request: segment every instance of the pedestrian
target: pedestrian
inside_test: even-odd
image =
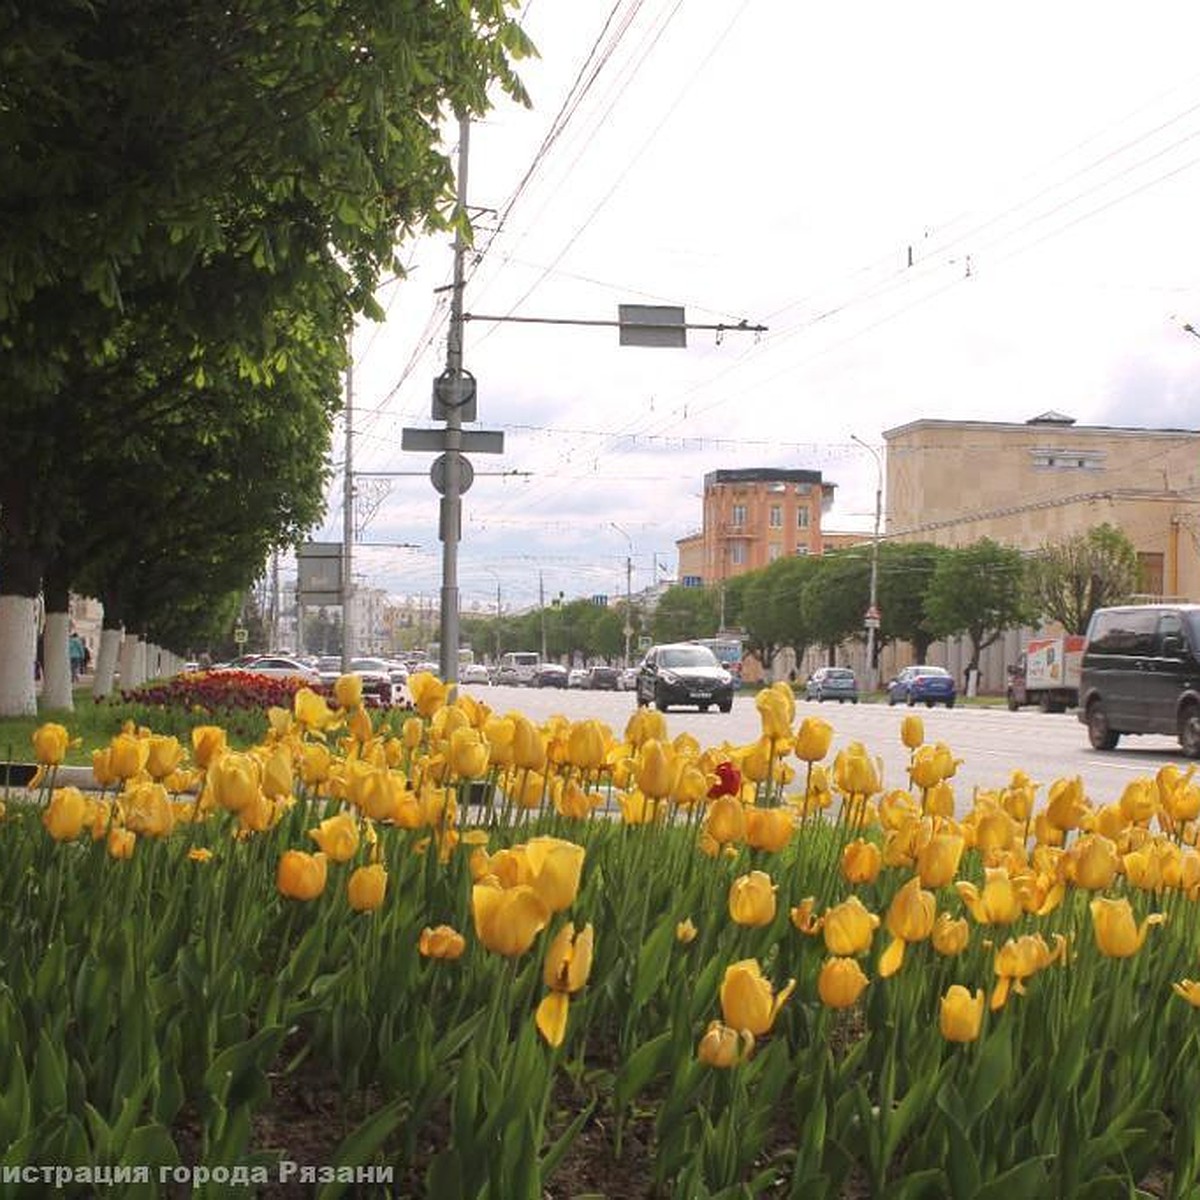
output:
[[[72,631],[69,637],[68,650],[72,683],[77,682],[82,672],[85,658],[85,644],[76,631]]]

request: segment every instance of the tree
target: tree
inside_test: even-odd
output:
[[[1096,609],[1127,600],[1137,587],[1138,563],[1136,548],[1124,533],[1107,522],[1078,535],[1044,545],[1027,565],[1027,584],[1031,603],[1038,615],[1061,624],[1067,633],[1084,634]]]
[[[249,0],[240,6],[197,0],[181,9],[148,0],[102,0],[98,4],[9,7],[0,16],[6,66],[0,88],[0,256],[0,392],[5,396],[8,463],[0,479],[0,713],[33,712],[34,601],[50,561],[64,538],[61,487],[74,469],[79,427],[95,414],[119,425],[126,413],[110,408],[112,390],[77,391],[67,385],[83,363],[135,375],[145,365],[145,348],[125,336],[132,315],[169,311],[187,375],[166,382],[203,388],[214,348],[232,356],[250,383],[287,370],[295,342],[331,343],[342,356],[355,312],[379,313],[371,297],[383,271],[399,270],[397,245],[421,225],[447,222],[453,176],[439,135],[441,117],[486,111],[491,81],[525,99],[508,61],[531,49],[501,0],[445,5],[379,5],[366,0],[340,0],[302,12],[281,0]]]
[[[718,627],[718,597],[711,589],[695,587],[673,586],[662,595],[651,619],[652,636],[657,643],[674,642],[715,635]]]
[[[848,638],[862,635],[863,620],[869,601],[870,561],[860,547],[824,555],[814,561],[820,565],[805,585],[804,602],[812,633],[812,640],[827,646],[830,666],[834,664],[837,644]]]
[[[808,581],[819,571],[819,557],[795,556],[779,559],[768,568],[769,588],[768,604],[771,615],[771,627],[776,633],[781,645],[791,648],[798,662],[815,639],[811,617],[806,602],[806,589]]]
[[[1024,587],[1024,565],[1020,551],[985,538],[965,547],[948,550],[935,566],[926,598],[925,609],[927,625],[937,637],[965,633],[971,641],[972,651],[968,668],[977,671],[981,652],[999,638],[1003,631],[1020,625],[1028,619],[1028,604]]]
[[[881,613],[880,646],[890,641],[908,641],[912,646],[917,663],[925,663],[930,646],[936,637],[930,626],[925,609],[926,597],[938,562],[949,551],[930,543],[885,543],[880,546],[877,592]]]

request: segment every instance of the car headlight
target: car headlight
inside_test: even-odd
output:
[[[681,683],[681,679],[675,672],[663,670],[660,674],[660,680],[671,685],[677,685]]]

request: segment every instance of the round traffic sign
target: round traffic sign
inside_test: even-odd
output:
[[[458,451],[447,451],[434,459],[430,472],[431,480],[436,491],[441,495],[446,495],[448,467],[451,454],[457,457],[458,464],[458,490],[460,494],[465,493],[473,482],[474,472],[469,460]]]

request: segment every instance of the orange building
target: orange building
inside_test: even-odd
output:
[[[819,471],[797,469],[749,468],[711,471],[704,478],[702,530],[678,541],[679,576],[684,585],[708,586],[763,567],[781,557],[799,554],[822,554],[824,546],[820,520],[832,503],[835,485],[824,482]]]

